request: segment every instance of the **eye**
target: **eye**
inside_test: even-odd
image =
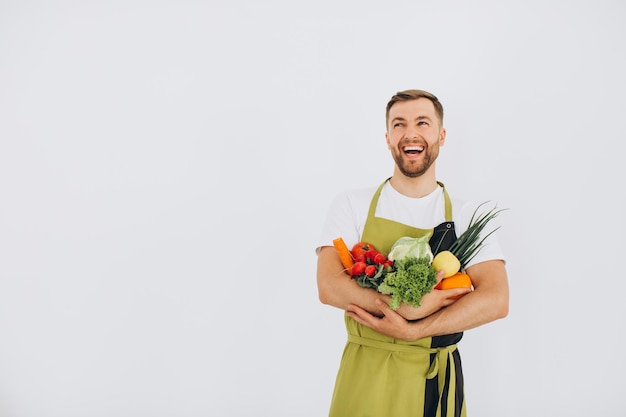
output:
[[[404,126],[403,125],[403,123],[399,122],[396,123],[392,126],[395,128]]]
[[[417,125],[421,126],[425,125],[427,126],[429,125],[428,122],[425,121],[421,121],[417,123],[419,124]]]

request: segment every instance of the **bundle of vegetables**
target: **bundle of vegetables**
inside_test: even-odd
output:
[[[390,307],[394,310],[398,309],[401,303],[407,303],[419,308],[421,298],[432,290],[436,282],[436,272],[432,265],[433,255],[428,242],[430,235],[419,238],[403,237],[397,240],[392,247],[388,257],[393,260],[393,271],[387,273],[378,288],[379,293],[391,295]]]
[[[339,254],[343,265],[346,271],[360,286],[377,289],[384,278],[385,274],[393,270],[393,261],[388,258],[385,254],[375,249],[374,246],[366,242],[360,242],[354,245],[349,251],[342,238],[336,238],[333,243]]]
[[[333,241],[346,272],[361,286],[375,289],[379,292],[391,296],[390,307],[395,310],[404,302],[419,308],[422,297],[434,289],[446,289],[463,287],[472,288],[471,278],[463,272],[465,267],[481,249],[486,238],[499,228],[496,228],[481,238],[481,233],[485,226],[503,210],[494,208],[477,216],[478,209],[486,203],[481,203],[474,212],[466,231],[460,235],[448,250],[439,252],[434,257],[429,244],[430,234],[420,238],[402,237],[395,242],[387,256],[377,250],[368,242],[359,242],[349,251],[342,238],[338,238]],[[436,271],[444,270],[444,279],[437,284]]]
[[[430,234],[421,238],[403,237],[396,241],[387,256],[377,250],[368,242],[359,242],[349,251],[341,238],[334,239],[333,243],[339,254],[346,272],[361,286],[375,289],[383,294],[391,295],[392,299],[390,304],[391,308],[397,309],[403,301],[419,307],[421,297],[432,290],[436,283],[435,272],[431,264],[433,255],[428,242]]]

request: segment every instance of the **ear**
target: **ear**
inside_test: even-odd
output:
[[[439,136],[439,146],[443,146],[445,142],[446,134],[446,129],[442,128],[440,133]]]
[[[389,136],[388,132],[385,132],[385,138],[387,145],[388,149],[391,149],[390,140],[389,141]]]

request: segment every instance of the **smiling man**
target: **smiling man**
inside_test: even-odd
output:
[[[446,132],[439,121],[443,117],[441,106],[438,110],[430,99],[422,97],[414,100],[398,102],[394,102],[392,106],[387,108],[387,120],[388,130],[385,136],[390,151],[396,164],[396,168],[405,176],[411,178],[419,177],[429,171],[439,154],[439,147],[444,144]],[[434,167],[431,172],[434,174]]]
[[[433,94],[420,90],[408,90],[395,94],[386,106],[386,143],[395,163],[393,175],[378,186],[341,192],[332,203],[316,249],[318,256],[317,278],[319,297],[322,303],[344,310],[348,339],[340,364],[330,408],[330,417],[384,416],[389,417],[412,416],[420,417],[450,416],[459,417],[466,415],[461,359],[457,345],[461,340],[464,331],[504,317],[508,314],[508,286],[504,258],[493,228],[485,228],[480,235],[485,238],[483,247],[465,267],[464,272],[471,277],[474,289],[460,288],[433,290],[423,296],[419,306],[403,304],[395,311],[388,306],[390,298],[379,293],[375,289],[362,287],[347,274],[331,241],[341,236],[349,248],[360,242],[367,242],[383,253],[388,253],[396,240],[404,236],[417,237],[429,236],[430,246],[439,252],[447,249],[467,228],[479,204],[461,201],[449,196],[443,184],[436,179],[435,163],[446,138],[446,131],[443,126],[443,106]],[[441,271],[437,275],[438,283],[444,277]]]

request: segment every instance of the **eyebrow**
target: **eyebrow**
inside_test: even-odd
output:
[[[423,115],[416,117],[415,120],[419,121],[424,120],[431,121],[431,118],[428,116]],[[406,118],[405,118],[401,116],[397,116],[392,119],[391,119],[390,123],[394,123],[396,121],[406,121]]]

